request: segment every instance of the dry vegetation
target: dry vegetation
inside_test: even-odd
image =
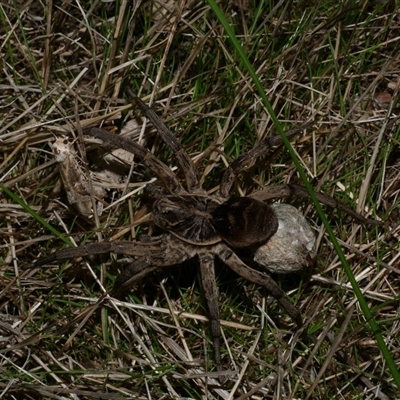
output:
[[[128,84],[159,113],[182,142],[203,173],[207,190],[214,190],[224,166],[267,135],[275,134],[269,117],[224,32],[207,3],[189,0],[171,1],[52,1],[0,1],[0,149],[0,183],[15,195],[1,191],[1,212],[0,397],[32,399],[168,399],[172,398],[213,399],[400,399],[400,395],[313,205],[305,199],[286,199],[301,208],[319,235],[316,262],[312,272],[277,278],[304,316],[311,341],[299,336],[292,322],[263,290],[235,277],[221,265],[218,274],[224,340],[222,347],[224,364],[232,372],[222,386],[213,374],[212,348],[196,261],[151,275],[137,285],[122,302],[104,295],[127,260],[114,257],[74,260],[47,268],[22,271],[20,266],[67,245],[44,225],[45,221],[77,245],[99,240],[130,239],[148,231],[147,201],[138,190],[154,177],[142,166],[121,160],[113,174],[99,175],[105,164],[98,145],[81,140],[80,127],[103,126],[116,131],[135,121],[133,135],[169,164],[176,165],[173,155],[151,134],[142,132],[136,108],[124,100],[123,89]],[[395,362],[399,365],[399,248],[398,239],[399,141],[398,108],[400,17],[398,2],[302,2],[298,1],[264,2],[234,0],[219,3],[259,76],[278,117],[286,130],[312,118],[317,124],[293,144],[314,188],[337,198],[361,214],[384,221],[384,227],[359,226],[339,210],[324,209]],[[77,134],[76,149],[83,175],[92,179],[89,189],[105,186],[102,197],[94,193],[104,210],[90,219],[70,206],[50,144],[61,134]],[[301,183],[287,151],[281,151],[265,172],[260,164],[241,175],[235,190],[243,196],[269,184]]]

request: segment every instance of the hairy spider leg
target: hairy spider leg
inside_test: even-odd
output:
[[[84,130],[84,135],[92,135],[113,146],[124,149],[138,157],[144,165],[151,169],[164,184],[170,193],[179,194],[186,193],[175,175],[168,166],[158,159],[150,152],[147,149],[133,141],[99,128],[90,128]]]
[[[132,283],[154,271],[180,263],[197,255],[200,261],[202,284],[209,311],[216,369],[221,370],[220,340],[220,319],[218,297],[218,288],[215,282],[214,252],[210,254],[203,252],[201,247],[188,245],[181,242],[168,233],[147,241],[138,241],[134,242],[122,241],[93,243],[80,247],[62,249],[45,258],[23,266],[22,269],[36,268],[52,262],[75,258],[108,253],[114,253],[140,257],[129,265],[119,276],[116,280],[111,295],[115,295],[127,289]]]
[[[123,241],[101,242],[92,243],[79,247],[67,248],[56,251],[49,256],[38,260],[28,264],[23,265],[21,269],[27,269],[39,267],[50,263],[54,261],[60,261],[80,257],[95,255],[112,253],[119,254],[130,255],[138,257],[144,257],[149,254],[153,254],[153,260],[157,261],[156,265],[161,264],[157,259],[163,260],[167,263],[171,261],[171,265],[180,261],[175,257],[167,257],[164,249],[166,245],[165,244],[169,239],[170,235],[166,234],[149,241],[138,241],[134,242],[130,241]],[[179,254],[180,257],[182,254],[174,249],[174,254]]]
[[[118,276],[115,281],[111,294],[112,296],[116,297],[123,292],[133,285],[136,281],[145,277],[152,272],[159,270],[159,266],[155,266],[152,262],[148,257],[142,257],[127,265],[124,269]]]
[[[188,252],[180,252],[179,257],[175,259],[166,260],[162,261],[158,256],[154,257],[154,253],[150,256],[142,257],[136,260],[132,263],[120,274],[115,283],[114,288],[111,294],[115,295],[125,290],[136,281],[143,278],[152,272],[157,270],[161,267],[166,267],[180,262],[185,259],[192,258],[197,254],[199,259],[202,285],[207,304],[210,320],[212,338],[213,342],[214,360],[218,371],[222,371],[220,344],[221,328],[220,324],[219,297],[219,291],[216,284],[214,258],[215,253],[205,253],[197,251],[191,245],[187,249],[193,248]],[[175,251],[179,251],[179,246],[174,246]],[[174,253],[174,258],[177,256]]]
[[[268,291],[279,303],[283,307],[299,328],[303,326],[302,318],[300,313],[292,303],[287,298],[285,294],[273,279],[268,275],[253,269],[248,266],[228,247],[223,242],[216,245],[214,250],[220,259],[238,275],[251,282],[259,285],[265,287]]]
[[[197,170],[192,160],[186,151],[181,145],[179,141],[176,137],[166,126],[154,110],[147,106],[130,88],[126,88],[127,94],[132,97],[143,113],[151,122],[158,132],[163,141],[170,147],[176,157],[184,175],[188,191],[192,193],[200,188]]]
[[[214,355],[215,363],[218,371],[222,370],[221,362],[220,341],[221,332],[219,302],[219,291],[216,283],[214,259],[214,254],[209,253],[199,254],[201,276],[204,293],[207,303],[210,318],[211,332],[213,341]]]
[[[115,295],[128,289],[135,281],[144,277],[150,273],[164,267],[169,267],[173,265],[180,264],[190,258],[192,258],[197,254],[189,248],[185,248],[180,240],[167,233],[155,238],[149,238],[145,241],[136,242],[136,245],[144,246],[145,252],[136,260],[125,267],[116,280],[111,294]]]
[[[251,268],[247,265],[227,246],[222,242],[215,245],[210,249],[206,251],[201,247],[187,244],[184,246],[178,241],[174,244],[174,240],[173,236],[165,235],[162,241],[157,244],[158,248],[155,248],[150,256],[145,256],[138,259],[122,272],[115,282],[113,294],[124,290],[135,281],[162,267],[166,267],[188,259],[193,258],[197,255],[199,259],[202,283],[204,293],[207,303],[209,313],[214,351],[214,358],[216,365],[218,371],[222,370],[221,363],[220,340],[221,334],[219,300],[219,291],[216,283],[214,258],[217,257],[221,260],[238,275],[251,282],[266,288],[272,297],[274,297],[300,329],[303,325],[302,317],[300,313],[297,309],[290,301],[282,290],[270,276]],[[164,258],[169,254],[168,261]]]
[[[280,134],[273,137],[264,139],[257,145],[246,153],[235,160],[230,164],[223,175],[220,185],[220,195],[224,198],[228,197],[237,175],[249,164],[254,162],[261,156],[265,156],[272,146],[283,143]],[[308,121],[300,126],[292,129],[285,133],[286,137],[289,139],[310,126],[314,124],[314,121]]]
[[[306,188],[303,186],[295,184],[284,184],[282,185],[272,186],[264,188],[250,195],[250,197],[260,201],[285,198],[295,196],[306,198],[311,198]],[[361,224],[380,226],[384,224],[380,221],[366,218],[358,213],[354,211],[341,202],[330,196],[319,192],[315,192],[317,199],[322,203],[331,207],[342,211],[349,215],[357,222]]]

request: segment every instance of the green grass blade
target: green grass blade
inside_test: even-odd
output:
[[[275,128],[281,136],[283,141],[291,156],[299,174],[304,184],[308,191],[318,213],[322,221],[349,280],[365,317],[375,337],[379,347],[395,382],[400,390],[400,374],[387,347],[379,328],[378,324],[374,318],[359,287],[352,271],[338,242],[329,223],[300,163],[283,131],[275,113],[266,95],[264,89],[242,47],[237,39],[235,34],[225,17],[222,11],[214,0],[206,0],[224,28],[228,36],[231,41],[237,55],[251,77],[256,88],[274,124]]]
[[[0,189],[5,193],[16,203],[17,203],[27,212],[54,235],[59,238],[65,243],[73,248],[73,245],[69,238],[65,236],[57,230],[51,225],[47,222],[38,214],[21,199],[11,191],[7,188],[4,185],[0,184]]]

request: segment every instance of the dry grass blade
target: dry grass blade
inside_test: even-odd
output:
[[[138,142],[182,178],[174,155],[136,113],[123,94],[127,85],[155,110],[186,149],[208,194],[218,194],[220,178],[227,165],[258,143],[274,136],[268,114],[255,94],[250,79],[237,64],[226,36],[207,5],[192,0],[168,1],[89,1],[28,2],[18,5],[9,0],[0,3],[0,183],[35,212],[31,213],[0,192],[1,323],[0,398],[120,399],[207,398],[333,399],[398,398],[398,392],[358,307],[348,281],[308,199],[293,196],[290,187],[302,185],[286,151],[278,151],[247,165],[232,184],[237,195],[266,199],[274,196],[271,186],[287,195],[285,201],[299,206],[318,233],[316,262],[313,270],[277,279],[304,316],[308,336],[298,336],[269,294],[219,265],[217,271],[222,331],[224,338],[221,357],[231,372],[223,385],[212,367],[212,347],[197,264],[190,262],[143,278],[122,302],[108,296],[118,273],[132,260],[128,257],[93,257],[70,260],[59,267],[23,271],[20,267],[60,249],[65,245],[36,220],[34,213],[80,245],[101,240],[137,240],[137,236],[151,234],[149,198],[155,179],[146,166],[130,159],[95,140],[80,138],[78,129],[100,128]],[[398,55],[400,14],[398,2],[319,2],[311,4],[295,1],[277,3],[234,1],[219,3],[254,66],[277,115],[286,132],[312,119],[315,127],[297,135],[293,145],[316,191],[344,203],[344,213],[335,205],[324,208],[385,339],[395,359],[400,347],[399,301],[399,252],[400,135],[398,97]],[[84,195],[86,216],[72,207],[51,147],[62,134],[69,137],[74,148],[74,167],[92,181]],[[356,210],[366,219],[354,220],[346,215],[348,210]],[[93,222],[93,199],[99,212],[97,224]],[[373,226],[364,223],[373,220],[382,222]],[[87,159],[76,149],[84,147]]]

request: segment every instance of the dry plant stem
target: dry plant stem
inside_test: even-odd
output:
[[[254,339],[254,341],[250,350],[246,356],[246,360],[242,367],[237,380],[234,387],[232,389],[227,400],[232,400],[234,397],[236,393],[241,381],[246,377],[246,372],[248,367],[250,363],[249,358],[257,347],[259,343],[260,339],[262,335],[262,331],[260,330],[256,335]]]
[[[384,122],[381,128],[378,136],[367,172],[361,188],[357,208],[358,212],[364,209],[368,188],[371,180],[375,165],[381,145],[384,136],[390,123],[390,118],[395,103],[391,102],[388,110],[387,117]],[[400,78],[398,78],[393,96],[394,98],[398,95],[400,83]]]
[[[97,303],[93,306],[88,307],[85,312],[79,315],[80,323],[77,319],[73,319],[75,323],[70,324],[72,327],[78,323],[73,332],[73,333],[69,335],[68,339],[61,348],[58,353],[56,357],[62,357],[66,350],[71,346],[74,339],[81,331],[87,322],[95,313],[98,308],[102,305],[102,301],[105,295],[102,295]],[[65,326],[64,329],[65,331],[69,331],[69,327]]]
[[[170,104],[171,99],[173,95],[175,92],[176,87],[184,76],[187,71],[190,67],[195,59],[198,55],[202,48],[210,37],[211,33],[210,31],[208,34],[201,38],[196,46],[196,48],[189,56],[185,64],[179,72],[179,73],[175,78],[172,86],[170,90],[170,94],[165,105],[165,110],[168,111]]]
[[[178,334],[184,350],[183,354],[180,353],[180,358],[189,362],[190,363],[194,364],[194,360],[188,345],[185,339],[184,334],[176,314],[177,314],[175,308],[165,287],[164,282],[161,282],[161,287],[163,294],[167,301],[169,310],[174,321],[174,323],[177,329]],[[167,335],[163,332],[164,336],[164,340]],[[176,343],[171,339],[170,343]],[[175,346],[178,348],[179,350],[179,346]],[[169,338],[165,339],[168,340]],[[177,351],[174,352],[177,353]]]
[[[128,0],[123,0],[120,7],[116,25],[116,28],[113,36],[113,40],[111,48],[111,53],[108,59],[107,64],[104,69],[105,69],[99,90],[99,93],[101,96],[104,92],[110,78],[109,72],[112,66],[116,59],[116,54],[118,50],[118,38],[120,34],[125,14],[126,9],[128,5]],[[98,102],[95,107],[95,110],[98,110],[100,106],[100,102]]]
[[[332,132],[323,146],[322,145],[317,155],[319,158],[323,152],[327,149],[329,145],[339,134],[343,126],[347,123],[354,113],[354,112],[360,105],[365,99],[366,97],[382,78],[385,74],[391,62],[392,58],[390,58],[388,62],[384,64],[384,65],[377,75],[373,81],[363,93],[359,96],[345,116],[341,118],[340,122],[335,128]]]
[[[309,399],[313,394],[313,390],[320,382],[320,380],[325,370],[328,368],[332,358],[340,345],[343,338],[343,336],[348,324],[349,324],[354,311],[354,305],[348,312],[345,319],[342,324],[339,331],[334,343],[322,367],[310,388],[309,387],[306,399]]]
[[[176,2],[172,3],[175,5],[173,20],[174,19],[168,36],[167,41],[164,52],[162,58],[160,67],[157,75],[155,80],[154,87],[158,87],[159,82],[162,74],[164,65],[165,65],[170,48],[179,22],[184,8],[185,0],[179,0],[176,4]],[[152,98],[150,103],[152,103]]]

